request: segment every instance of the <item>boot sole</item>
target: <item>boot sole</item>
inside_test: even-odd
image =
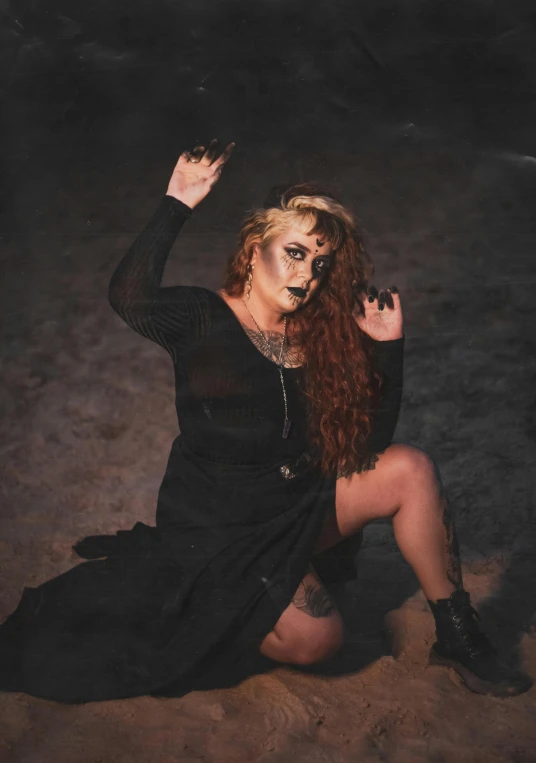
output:
[[[500,684],[487,681],[478,677],[455,660],[451,660],[439,656],[432,645],[430,650],[428,664],[430,666],[435,666],[452,668],[461,679],[464,685],[469,689],[475,693],[500,697],[511,697],[528,691],[532,685],[530,679],[521,679],[516,683]]]

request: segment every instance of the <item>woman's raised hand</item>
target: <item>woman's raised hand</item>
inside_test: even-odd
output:
[[[403,317],[399,293],[395,286],[378,292],[375,286],[370,286],[365,293],[359,291],[354,317],[359,327],[373,339],[377,341],[386,341],[401,338],[403,334]]]
[[[202,145],[197,146],[191,151],[185,151],[181,154],[171,177],[166,194],[174,197],[192,209],[207,195],[218,180],[235,146],[234,142],[229,143],[217,160],[218,146],[218,139],[212,139],[207,149]]]

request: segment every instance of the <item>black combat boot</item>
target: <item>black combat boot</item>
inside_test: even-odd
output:
[[[476,619],[480,619],[475,609],[471,606],[468,592],[462,589],[456,591],[447,599],[440,599],[436,602],[428,601],[436,622],[436,634],[437,640],[430,649],[428,664],[451,667],[455,670],[469,689],[477,693],[505,697],[516,695],[527,691],[532,685],[532,680],[527,676],[511,668],[500,660],[495,649],[485,634],[481,631]]]

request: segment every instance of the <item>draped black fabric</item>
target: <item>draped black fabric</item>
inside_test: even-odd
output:
[[[301,390],[304,368],[283,369],[292,426],[288,439],[281,438],[284,406],[278,367],[254,346],[228,304],[216,293],[197,286],[160,287],[171,245],[192,210],[167,195],[114,271],[109,288],[109,304],[130,327],[163,347],[172,358],[176,385],[176,407],[180,432],[173,442],[157,502],[155,527],[138,522],[131,530],[83,539],[74,548],[86,561],[35,588],[25,587],[17,608],[0,627],[0,690],[26,693],[63,702],[76,703],[150,694],[176,694],[216,685],[225,666],[227,683],[234,678],[229,666],[247,663],[289,603],[311,560],[326,584],[352,576],[352,557],[360,541],[355,536],[320,554],[312,555],[326,516],[334,511],[336,476],[324,476],[311,460],[307,444],[305,400]],[[397,421],[402,391],[403,339],[374,343],[384,379],[383,394],[370,441],[370,469],[376,455],[390,444]]]

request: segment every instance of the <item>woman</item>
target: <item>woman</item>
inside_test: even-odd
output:
[[[74,549],[87,561],[34,589],[25,588],[17,609],[0,628],[0,688],[72,703],[149,694],[159,696],[210,687],[231,660],[260,655],[277,662],[306,665],[328,658],[342,645],[344,624],[326,586],[349,571],[335,562],[354,548],[363,527],[374,518],[392,517],[397,544],[419,579],[436,620],[437,640],[430,653],[430,663],[454,667],[473,691],[505,696],[528,690],[531,680],[504,666],[474,620],[475,614],[463,585],[455,533],[435,462],[417,448],[391,442],[400,406],[404,334],[398,290],[367,288],[371,267],[352,216],[329,194],[309,185],[274,190],[262,209],[253,211],[242,225],[238,250],[230,260],[224,285],[217,293],[201,287],[160,287],[167,256],[180,228],[217,181],[234,148],[231,143],[218,158],[217,141],[182,154],[156,212],[115,269],[109,288],[110,305],[134,330],[164,347],[173,361],[180,435],[174,440],[158,497],[155,528],[139,522],[129,531],[83,539]]]

